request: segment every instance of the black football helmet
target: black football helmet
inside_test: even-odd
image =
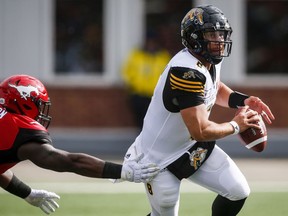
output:
[[[211,64],[217,64],[221,62],[223,57],[227,57],[230,55],[232,46],[232,41],[230,37],[232,33],[232,29],[227,19],[224,15],[222,11],[216,7],[211,5],[206,5],[193,8],[186,14],[181,23],[181,30],[182,44],[190,50],[190,52],[194,53],[201,56]],[[219,41],[220,40],[209,40],[205,38],[205,33],[210,33],[208,32],[214,33],[218,32],[222,35],[223,39]],[[214,49],[213,53],[208,47],[212,44],[218,46],[218,50],[216,53]]]
[[[4,107],[10,112],[22,115],[24,115],[36,120],[45,127],[48,128],[51,118],[49,115],[49,108],[51,104],[47,91],[44,85],[37,79],[31,76],[25,75],[14,75],[7,78],[0,83],[0,104]]]

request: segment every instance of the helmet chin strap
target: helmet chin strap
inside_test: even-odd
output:
[[[198,47],[197,45],[197,49],[194,49],[190,44],[185,41],[186,42],[185,44],[183,43],[188,49],[191,54],[197,58],[203,63],[205,63],[202,61],[206,61],[207,63],[215,65],[220,63],[222,61],[223,57],[213,57],[209,52],[207,47],[208,43],[209,42],[204,42],[201,44],[197,42],[199,45]]]
[[[216,56],[211,55],[208,49],[208,44],[210,43],[206,41],[206,42],[203,43],[201,56],[203,56],[203,58],[211,64],[215,65],[220,63],[222,61],[223,57],[222,58],[219,50],[219,56],[216,57]]]
[[[205,59],[207,61],[211,64],[215,65],[220,63],[221,62],[223,58],[222,57],[216,58],[217,57],[212,57],[209,53],[205,52],[205,54],[203,56]]]

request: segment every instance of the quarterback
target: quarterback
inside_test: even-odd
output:
[[[146,192],[151,206],[151,216],[178,216],[180,183],[183,178],[209,189],[217,194],[212,206],[212,216],[233,216],[238,214],[250,192],[247,181],[237,166],[227,154],[217,146],[215,141],[224,137],[241,132],[250,127],[260,129],[255,121],[259,120],[258,112],[270,124],[274,117],[268,106],[257,97],[243,94],[232,90],[220,80],[220,74],[223,57],[229,56],[232,45],[231,36],[232,28],[221,10],[211,5],[204,5],[192,9],[186,14],[181,23],[181,32],[182,42],[185,47],[171,59],[158,81],[149,107],[145,117],[142,130],[125,155],[125,161],[133,160],[138,154],[144,154],[143,162],[156,163],[162,170],[151,182],[145,183]],[[214,104],[229,108],[240,108],[240,112],[229,122],[216,123],[210,120],[209,116]],[[190,202],[193,206],[193,198]]]
[[[26,75],[14,75],[6,79],[0,83],[0,182],[0,186],[12,194],[24,199],[30,204],[40,208],[47,214],[55,211],[59,206],[55,200],[60,198],[57,194],[43,190],[32,189],[14,175],[10,169],[12,167],[21,161],[29,160],[38,166],[47,169],[59,172],[72,172],[84,176],[95,178],[104,178],[119,179],[134,182],[145,182],[150,180],[158,173],[159,169],[155,164],[150,163],[146,164],[138,162],[143,157],[139,154],[135,160],[122,165],[104,161],[98,158],[82,153],[72,153],[62,150],[53,147],[51,138],[47,130],[51,119],[49,115],[49,110],[51,103],[44,85],[36,78]]]

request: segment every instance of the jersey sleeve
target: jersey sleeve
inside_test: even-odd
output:
[[[35,142],[41,144],[51,144],[52,146],[52,140],[48,132],[47,131],[30,129],[25,128],[21,128],[16,138],[14,145],[17,147],[29,142]]]
[[[199,105],[204,103],[204,87],[206,82],[206,78],[203,74],[196,70],[190,68],[178,67],[172,67],[169,72],[164,89],[163,94],[164,105],[169,111],[173,112],[177,112],[182,109]]]
[[[17,155],[18,148],[23,145],[30,142],[34,142],[39,144],[40,145],[45,143],[50,144],[52,145],[52,141],[50,136],[47,131],[37,130],[32,129],[20,128],[11,147],[9,149],[1,150],[0,153],[0,163],[3,164],[9,164],[16,163],[20,161]]]
[[[40,145],[45,143],[52,144],[51,138],[48,132],[45,127],[38,123],[34,120],[26,116],[22,115],[15,114],[7,112],[5,116],[0,119],[0,127],[2,131],[0,142],[0,172],[3,172],[13,166],[21,160],[18,157],[18,151],[19,147],[26,144],[31,142],[36,143]]]

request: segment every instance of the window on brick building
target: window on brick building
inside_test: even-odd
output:
[[[288,41],[287,43],[288,35],[288,1],[278,0],[246,0],[247,14],[246,27],[247,25],[247,68],[248,74],[264,74],[269,75],[276,74],[280,75],[283,74],[288,75],[288,63],[287,59]]]
[[[180,50],[184,48],[181,42],[180,31],[180,24],[182,20],[185,15],[192,7],[192,1],[182,0],[174,1],[176,0],[145,0],[145,8],[146,30],[146,34],[149,34],[149,31],[157,31],[161,39],[160,43],[162,47],[167,49],[171,55],[175,54]]]
[[[55,51],[56,53],[54,61],[54,70],[58,75],[69,74],[103,74],[103,24],[103,0],[57,0],[55,3]]]

